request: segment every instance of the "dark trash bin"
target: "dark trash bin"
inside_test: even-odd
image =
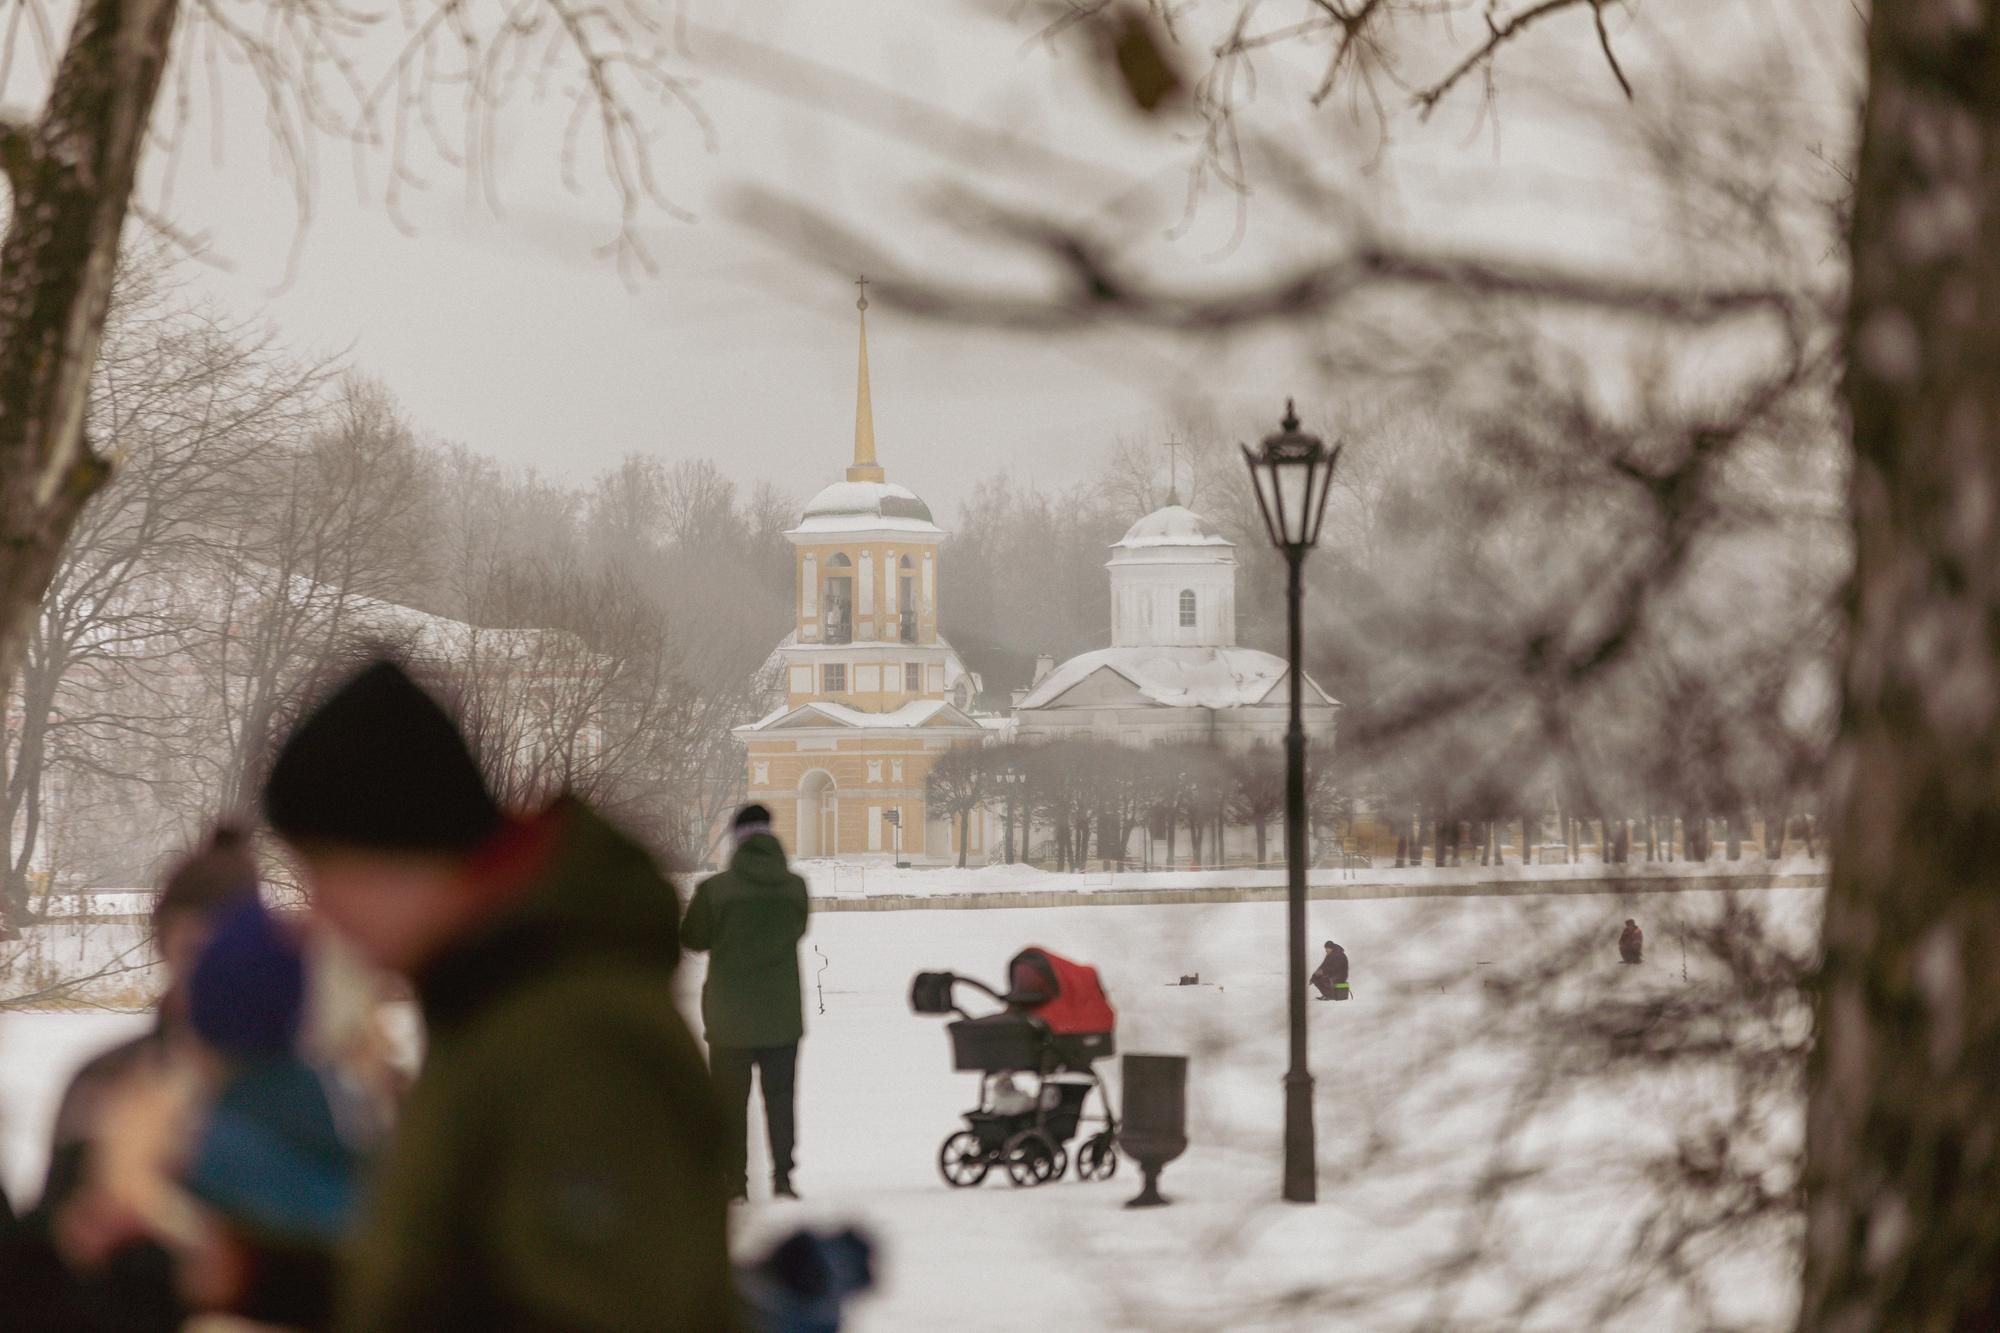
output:
[[[1123,1112],[1118,1131],[1119,1146],[1140,1165],[1145,1177],[1143,1191],[1126,1205],[1130,1207],[1160,1206],[1168,1202],[1158,1191],[1158,1176],[1166,1163],[1179,1157],[1186,1150],[1186,1086],[1187,1056],[1128,1054],[1122,1058]]]

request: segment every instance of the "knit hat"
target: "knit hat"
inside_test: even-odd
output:
[[[497,831],[503,819],[456,724],[441,705],[394,662],[377,661],[334,691],[300,722],[279,750],[264,788],[264,808],[270,822],[280,835],[293,844],[323,843],[381,850],[459,854],[472,850]]]
[[[291,1052],[303,1017],[305,990],[304,964],[300,947],[255,897],[229,910],[218,922],[188,981],[189,1021],[204,1043],[232,1058],[276,1057]]]
[[[772,812],[761,803],[751,803],[744,806],[737,812],[732,825],[732,838],[739,845],[751,836],[772,831]]]

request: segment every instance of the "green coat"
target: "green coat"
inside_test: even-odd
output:
[[[675,1006],[672,981],[678,953],[676,895],[645,852],[588,809],[571,801],[558,810],[562,823],[550,861],[533,889],[428,969],[417,985],[429,1032],[426,1058],[372,1187],[361,1231],[344,1266],[336,1324],[341,1333],[697,1333],[739,1328],[726,1245],[726,1193],[717,1148],[726,1139],[699,1050]]]
[[[799,1041],[805,1028],[797,948],[806,931],[809,910],[807,886],[788,868],[781,844],[770,834],[755,834],[737,849],[727,870],[703,881],[695,892],[683,925],[683,940],[688,949],[709,951],[711,959],[702,997],[702,1014],[709,1045],[728,1047],[777,1047]]]

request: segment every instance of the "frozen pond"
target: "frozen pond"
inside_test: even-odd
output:
[[[1273,904],[821,914],[804,951],[809,1032],[801,1057],[800,1203],[761,1202],[767,1173],[753,1135],[752,1202],[738,1218],[741,1249],[800,1221],[863,1223],[883,1246],[883,1289],[859,1310],[856,1328],[891,1333],[942,1328],[1306,1329],[1494,1322],[1503,1327],[1579,1328],[1658,1201],[1617,1164],[1669,1146],[1681,1115],[1716,1093],[1705,1078],[1632,1071],[1523,1111],[1518,1089],[1543,1058],[1528,1005],[1501,1004],[1495,979],[1568,950],[1577,970],[1560,983],[1579,996],[1671,996],[1729,984],[1695,964],[1683,981],[1676,924],[1721,910],[1720,894],[1670,894],[1313,903],[1309,940],[1338,939],[1353,958],[1354,1003],[1310,1005],[1322,1187],[1314,1208],[1277,1203],[1285,1042],[1284,907]],[[1173,1208],[1125,1212],[1139,1175],[1128,1161],[1113,1182],[1018,1189],[997,1172],[977,1189],[948,1190],[934,1168],[936,1149],[975,1095],[973,1076],[953,1074],[942,1020],[913,1016],[906,1000],[914,972],[942,968],[997,982],[1010,954],[1033,944],[1097,965],[1120,1015],[1120,1049],[1190,1054],[1190,1150],[1163,1177]],[[145,1021],[128,1015],[35,1013],[0,1016],[0,1137],[9,1187],[27,1193],[60,1080],[93,1050]],[[1775,1327],[1789,1322],[1786,1255],[1737,1253],[1721,1264],[1722,1312],[1733,1323]],[[1817,890],[1775,890],[1755,895],[1756,913],[1780,934],[1803,940],[1816,923]],[[1407,1276],[1465,1244],[1476,1227],[1490,1230],[1493,1266],[1443,1287]],[[1467,1205],[1475,1181],[1498,1165],[1546,1168],[1490,1212]],[[1613,944],[1624,916],[1638,916],[1650,935],[1647,965],[1621,968]],[[1621,1323],[1650,1330],[1706,1326],[1686,1308],[1640,1304]],[[1522,1290],[1561,1287],[1517,1320],[1504,1317]],[[1200,973],[1202,986],[1173,985],[1183,973]]]

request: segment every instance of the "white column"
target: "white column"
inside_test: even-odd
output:
[[[935,604],[935,577],[933,553],[928,551],[924,554],[922,569],[922,608],[926,611],[933,611]]]
[[[884,603],[886,612],[892,616],[898,613],[898,572],[897,557],[892,547],[884,550],[883,561]]]
[[[875,574],[874,556],[872,552],[862,551],[858,567],[858,608],[861,615],[872,615],[874,610]]]
[[[804,558],[802,566],[800,593],[801,612],[803,618],[809,622],[815,619],[817,614],[817,576],[816,557],[808,553]]]
[[[882,850],[882,806],[872,805],[867,808],[868,834],[868,851],[875,852]]]

